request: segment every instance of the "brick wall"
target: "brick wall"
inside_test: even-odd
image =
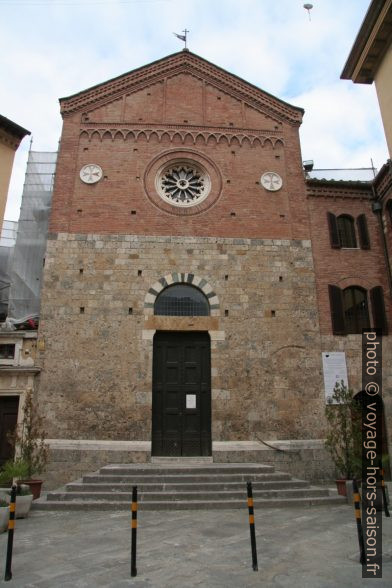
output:
[[[348,189],[344,192],[339,188],[330,185],[329,187],[309,188],[309,207],[313,255],[315,268],[320,322],[320,327],[322,334],[332,334],[330,305],[328,291],[328,284],[336,285],[342,288],[354,285],[358,285],[368,290],[376,286],[383,286],[384,296],[389,325],[392,329],[392,308],[385,268],[385,263],[378,220],[371,208],[371,190],[359,192],[354,189]],[[361,249],[359,244],[358,231],[356,226],[357,249],[335,249],[331,247],[327,217],[327,212],[331,212],[337,216],[344,214],[351,215],[355,220],[361,214],[366,214],[370,243],[370,250]],[[368,309],[371,315],[370,304]]]
[[[105,105],[90,109],[88,114],[78,111],[65,116],[58,161],[50,227],[51,232],[171,235],[298,239],[309,239],[307,211],[298,132],[298,126],[257,110],[227,92],[221,92],[192,75],[178,74],[157,85],[150,86]],[[147,176],[149,163],[167,151],[173,157],[191,157],[195,152],[214,164],[216,177],[212,177],[213,190],[219,188],[214,205],[206,210],[193,209],[196,214],[187,215],[176,208],[173,213],[156,207],[148,196],[147,184],[156,178]],[[79,170],[87,163],[97,163],[102,167],[105,178],[95,185],[86,185],[79,179]],[[269,192],[260,185],[260,176],[267,171],[275,171],[283,177],[283,188],[277,192]]]

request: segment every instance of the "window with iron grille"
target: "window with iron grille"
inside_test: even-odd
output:
[[[209,303],[206,297],[200,290],[193,286],[185,284],[175,284],[162,291],[155,301],[154,310],[154,315],[175,316],[209,316]]]
[[[13,361],[15,354],[15,344],[0,344],[0,359],[12,359]]]

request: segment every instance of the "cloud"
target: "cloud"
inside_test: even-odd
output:
[[[379,166],[388,157],[374,87],[361,87],[338,79],[370,0],[329,0],[325,2],[315,2],[310,22],[302,2],[290,0],[168,0],[128,3],[112,2],[93,4],[87,0],[67,6],[67,0],[59,5],[49,2],[32,6],[0,5],[0,79],[7,82],[0,85],[0,112],[33,132],[35,150],[56,150],[61,130],[58,98],[72,94],[180,50],[183,44],[172,35],[188,27],[190,50],[272,94],[306,109],[301,135],[304,158],[314,158],[319,167],[358,165],[367,166],[372,155]],[[17,218],[28,143],[26,139],[16,155],[7,211],[8,218]]]
[[[316,168],[370,167],[371,157],[376,167],[380,168],[387,158],[387,149],[384,137],[379,109],[374,86],[360,86],[341,81],[331,85],[318,87],[290,99],[292,103],[302,106],[305,110],[304,121],[300,131],[303,159],[314,159]]]

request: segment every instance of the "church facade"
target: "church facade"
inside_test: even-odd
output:
[[[368,325],[383,328],[385,403],[386,415],[391,414],[391,345],[386,326],[392,321],[387,264],[378,217],[373,211],[374,192],[370,183],[307,181],[303,171],[299,135],[303,111],[274,97],[186,50],[59,101],[64,122],[58,159],[45,264],[36,360],[41,370],[37,389],[40,408],[44,414],[49,437],[54,440],[151,441],[152,456],[211,456],[213,442],[260,440],[320,440],[324,434],[325,397],[322,352],[345,352],[350,387],[361,390],[361,328]],[[392,228],[385,212],[387,237],[391,240]]]

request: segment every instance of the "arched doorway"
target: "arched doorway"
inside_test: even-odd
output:
[[[152,428],[152,456],[208,456],[212,455],[211,436],[211,346],[209,332],[173,330],[174,331],[157,331],[154,336],[153,345]],[[164,289],[157,298],[154,305],[154,314],[166,316],[208,316],[210,311],[208,299],[201,290],[193,286],[184,284],[175,284]]]

